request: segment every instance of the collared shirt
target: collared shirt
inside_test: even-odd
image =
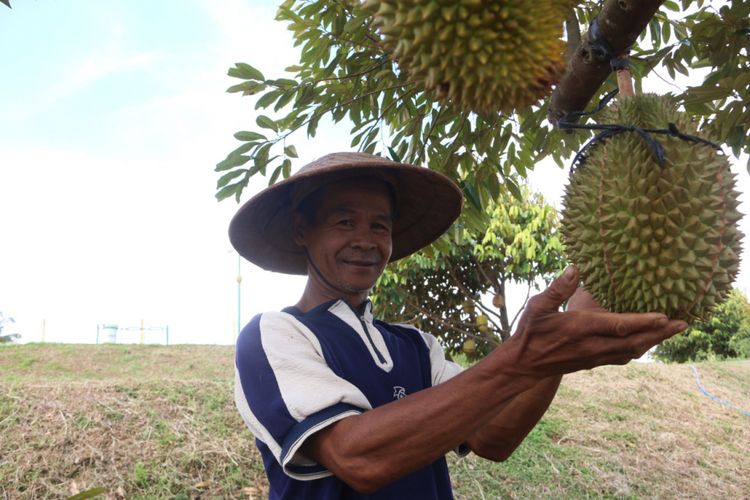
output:
[[[462,370],[457,364],[445,360],[443,350],[435,338],[410,326],[389,324],[373,318],[369,300],[362,315],[357,314],[344,300],[324,303],[305,314],[293,307],[256,316],[244,329],[237,340],[235,399],[239,412],[256,439],[270,483],[270,498],[335,499],[339,498],[438,499],[452,498],[450,480],[445,459],[441,459],[388,485],[372,495],[363,495],[356,492],[321,465],[302,455],[299,451],[306,438],[319,430],[343,418],[364,412],[447,380]]]

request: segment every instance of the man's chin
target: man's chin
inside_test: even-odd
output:
[[[363,293],[368,294],[374,285],[374,283],[368,286],[360,284],[347,283],[340,285],[340,288],[348,293],[356,294]]]
[[[338,288],[349,293],[356,294],[363,293],[368,294],[375,284],[377,280],[369,279],[349,279],[345,280],[339,280],[338,284]]]

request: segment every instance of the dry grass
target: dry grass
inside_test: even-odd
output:
[[[208,346],[104,346],[26,345],[0,347],[0,499],[61,497],[97,486],[106,486],[110,498],[258,498],[265,496],[267,488],[262,465],[250,436],[231,401],[233,348]],[[549,413],[509,461],[497,465],[474,457],[450,462],[458,499],[491,498],[570,498],[587,497],[630,498],[750,498],[750,418],[717,403],[698,393],[689,365],[629,365],[625,367],[608,367],[568,376]],[[698,364],[705,389],[746,409],[750,409],[750,361]]]
[[[0,375],[3,381],[46,382],[53,380],[131,381],[184,380],[227,380],[233,378],[233,364],[234,348],[229,346],[191,345],[160,346],[156,345],[115,345],[109,344],[95,345],[73,344],[25,344],[21,345],[7,345],[0,349]]]
[[[0,349],[0,469],[0,498],[38,498],[61,497],[98,486],[108,488],[108,498],[201,497],[261,498],[265,492],[265,479],[259,455],[232,401],[232,364],[233,348],[209,346],[111,346],[25,345]]]
[[[711,400],[697,390],[693,374],[688,365],[632,364],[625,367],[607,367],[566,377],[563,390],[549,415],[572,424],[558,442],[587,451],[598,462],[597,481],[608,491],[618,496],[673,498],[748,498],[750,494],[750,418]],[[705,388],[743,408],[750,408],[750,362],[698,364]]]

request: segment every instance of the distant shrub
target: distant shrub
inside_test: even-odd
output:
[[[712,315],[704,321],[699,321],[691,325],[686,331],[663,342],[655,350],[654,357],[662,361],[682,363],[692,361],[717,360],[740,358],[750,358],[750,304],[744,294],[737,289],[733,289],[725,302],[717,306]]]

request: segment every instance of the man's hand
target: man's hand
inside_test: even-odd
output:
[[[544,291],[530,300],[520,319],[518,328],[505,347],[513,362],[509,372],[540,377],[563,374],[607,364],[622,364],[639,357],[657,343],[686,329],[687,325],[684,321],[670,320],[662,313],[612,313],[593,308],[590,299],[581,291],[572,304],[571,310],[558,312],[560,305],[575,293],[578,282],[578,271],[572,265]]]

